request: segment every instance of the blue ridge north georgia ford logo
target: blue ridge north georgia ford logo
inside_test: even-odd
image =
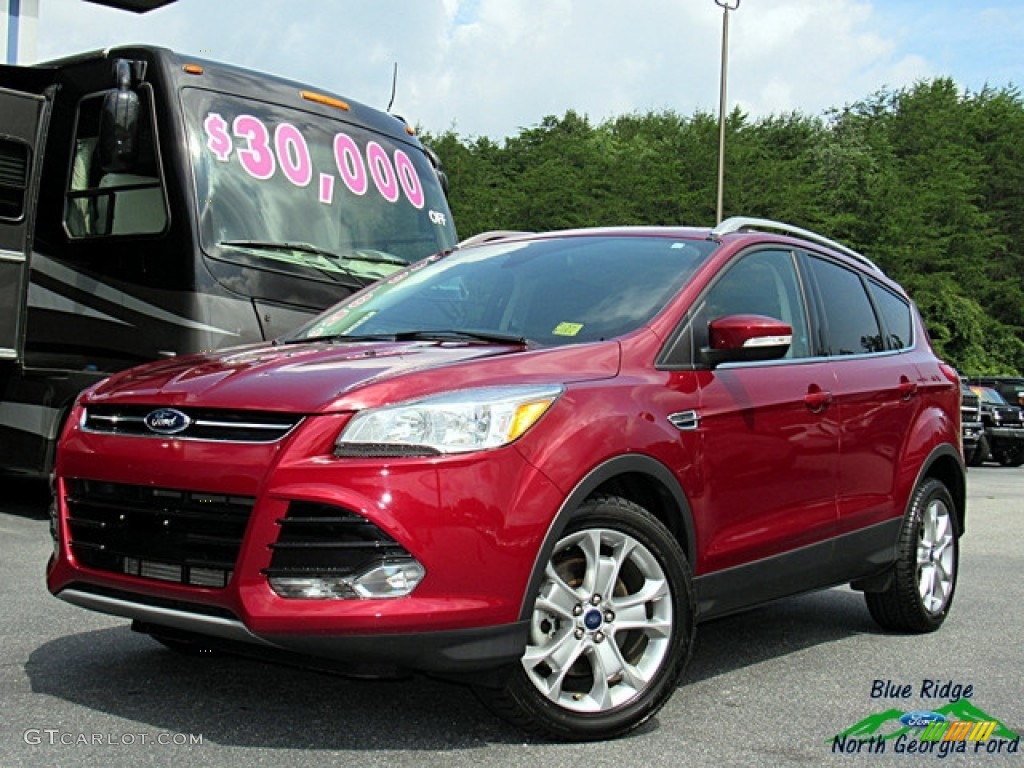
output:
[[[188,415],[178,410],[170,408],[161,408],[150,412],[144,418],[144,423],[150,431],[164,435],[178,434],[188,428],[192,421]]]

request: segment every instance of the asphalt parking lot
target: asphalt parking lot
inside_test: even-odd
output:
[[[0,766],[160,766],[177,763],[193,766],[435,765],[740,766],[925,764],[993,766],[1022,764],[1019,743],[998,734],[1024,732],[1021,667],[1024,660],[1024,546],[1024,470],[985,466],[969,472],[968,533],[962,543],[960,583],[950,618],[939,632],[925,636],[886,635],[874,627],[860,595],[844,587],[795,598],[701,626],[685,683],[657,717],[634,735],[614,742],[574,745],[533,742],[491,715],[465,687],[433,680],[367,681],[222,655],[183,657],[130,630],[127,621],[88,612],[50,597],[42,575],[49,549],[43,485],[0,478],[0,605],[4,606],[0,648]],[[941,709],[970,686],[969,703],[1002,727],[985,743],[963,743],[966,752],[943,757],[936,744],[925,754],[908,750],[913,741],[887,740],[881,755],[875,742],[847,739],[838,750],[835,736],[860,723],[862,738],[894,727],[892,713]]]

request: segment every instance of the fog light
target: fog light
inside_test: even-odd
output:
[[[417,561],[381,563],[356,576],[325,574],[302,576],[274,576],[269,578],[270,587],[281,597],[292,599],[374,599],[404,597],[410,594],[423,579],[426,570]]]
[[[354,580],[353,589],[361,598],[380,598],[405,596],[412,592],[426,574],[423,568],[418,562],[410,561],[402,563],[382,564],[368,570]]]

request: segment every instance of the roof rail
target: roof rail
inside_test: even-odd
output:
[[[469,237],[459,242],[458,247],[464,247],[497,241],[524,235],[533,234],[532,232],[515,230],[493,230],[479,233]]]
[[[860,253],[840,243],[809,230],[773,220],[748,217],[731,217],[723,221],[712,230],[712,236],[719,237],[733,233],[750,230],[770,230],[795,235],[838,251],[864,264],[879,273],[884,273],[872,260]]]

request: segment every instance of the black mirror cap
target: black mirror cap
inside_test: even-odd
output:
[[[99,142],[100,162],[103,173],[122,173],[130,171],[135,165],[137,153],[137,143],[140,109],[140,100],[138,95],[132,88],[132,63],[126,60],[120,59],[115,62],[115,71],[118,87],[110,90],[104,95],[100,119]]]

